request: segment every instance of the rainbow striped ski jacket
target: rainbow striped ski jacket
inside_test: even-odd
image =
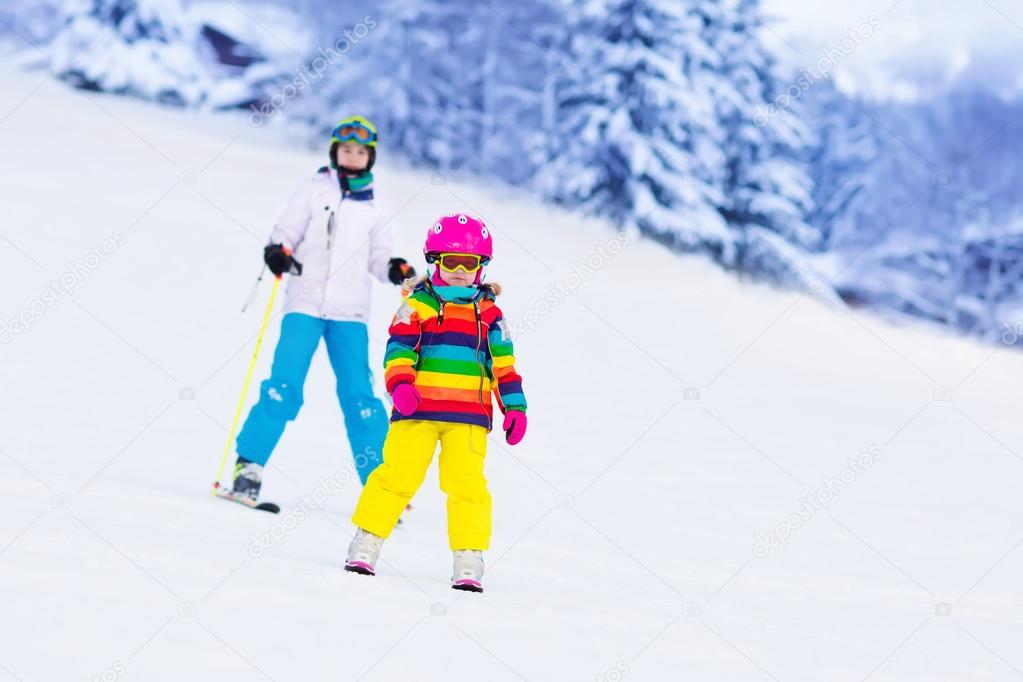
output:
[[[499,288],[495,285],[483,285],[473,298],[444,301],[427,280],[416,285],[393,319],[384,362],[386,387],[389,394],[401,383],[413,383],[420,394],[421,402],[416,412],[407,417],[392,409],[391,422],[412,419],[475,424],[491,429],[493,422],[492,391],[501,411],[526,409],[521,377],[515,371],[512,341],[504,318],[495,301]]]

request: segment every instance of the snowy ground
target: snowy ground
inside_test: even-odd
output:
[[[238,311],[258,270],[263,237],[290,190],[322,161],[239,119],[201,117],[107,97],[72,93],[56,82],[1,67],[0,121],[3,289],[0,293],[0,484],[4,513],[0,519],[0,673],[21,680],[343,679],[628,680],[1012,680],[1023,677],[1023,461],[1017,402],[1023,356],[831,309],[811,296],[740,283],[698,259],[678,258],[647,242],[620,243],[612,230],[497,192],[425,174],[390,170],[385,145],[378,175],[404,255],[415,257],[423,227],[444,211],[475,210],[494,227],[498,254],[490,277],[505,284],[504,308],[521,323],[517,351],[531,406],[531,431],[514,451],[493,438],[488,465],[495,505],[495,534],[484,596],[451,592],[441,496],[434,476],[422,489],[412,521],[387,543],[380,575],[372,580],[340,571],[356,495],[329,367],[318,355],[306,393],[307,405],[272,462],[264,494],[286,506],[280,517],[254,513],[207,496],[269,287],[245,316]],[[376,363],[397,293],[383,285],[376,289],[373,352]],[[763,541],[788,520],[785,544],[769,548]],[[806,495],[829,504],[798,515]],[[553,282],[570,295],[544,303]],[[74,289],[55,292],[47,282],[63,279]],[[31,329],[14,330],[19,315]]]

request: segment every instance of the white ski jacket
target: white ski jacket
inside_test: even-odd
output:
[[[291,197],[270,235],[270,243],[280,243],[291,250],[293,257],[304,266],[301,276],[289,275],[285,295],[285,313],[298,312],[329,320],[366,322],[370,312],[371,275],[388,284],[389,261],[392,256],[392,235],[369,191],[342,193],[335,169],[324,168],[301,185]]]

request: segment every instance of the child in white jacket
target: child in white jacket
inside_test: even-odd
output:
[[[376,154],[377,130],[367,119],[357,116],[341,120],[332,132],[329,167],[324,167],[299,187],[275,225],[263,258],[275,276],[290,272],[285,295],[285,313],[269,379],[262,382],[259,400],[250,412],[236,442],[237,456],[233,492],[256,500],[259,494],[263,470],[288,422],[296,417],[303,403],[303,386],[313,355],[323,338],[337,381],[337,391],[358,474],[363,482],[380,462],[382,447],[388,428],[387,412],[373,391],[368,360],[368,336],[366,324],[369,314],[371,277],[398,285],[416,274],[404,259],[392,257],[392,235],[374,201],[371,170]]]

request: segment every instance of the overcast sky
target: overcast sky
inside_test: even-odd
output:
[[[843,90],[884,98],[913,99],[943,86],[963,80],[973,81],[985,88],[1008,94],[1023,93],[1023,0],[859,0],[855,3],[832,0],[811,5],[804,0],[763,0],[766,10],[777,18],[767,36],[796,67],[813,64],[821,57],[821,49],[838,46],[849,31],[875,19],[876,30],[864,30],[873,35],[861,43],[850,56],[843,58],[834,72],[836,82]]]

